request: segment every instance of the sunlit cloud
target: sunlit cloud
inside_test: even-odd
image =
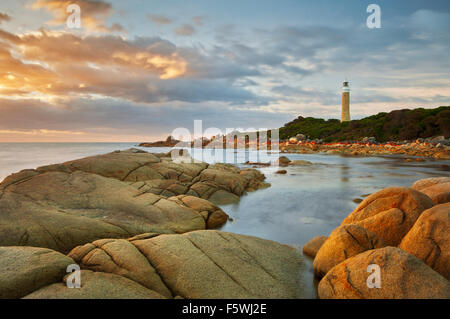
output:
[[[148,16],[153,23],[160,25],[164,25],[171,24],[173,21],[173,19],[161,14],[149,14]]]
[[[11,20],[11,18],[8,14],[1,12],[0,13],[0,25],[3,22],[7,22]]]
[[[78,36],[65,32],[40,30],[42,31],[16,35],[0,30],[0,44],[2,40],[6,45],[0,48],[0,74],[4,74],[0,79],[0,95],[14,92],[18,95],[27,95],[38,92],[53,95],[82,94],[91,93],[96,94],[132,96],[136,87],[129,86],[141,82],[140,87],[145,86],[148,81],[155,78],[162,80],[173,79],[181,76],[187,72],[187,63],[174,47],[167,46],[164,41],[157,39],[151,40],[144,44],[135,43],[116,36]],[[121,88],[118,92],[115,88]]]
[[[0,15],[0,140],[59,141],[140,141],[151,137],[162,138],[175,127],[188,126],[196,119],[203,119],[209,127],[249,127],[253,126],[278,127],[300,115],[338,119],[340,110],[340,84],[348,76],[352,87],[351,110],[353,118],[406,107],[433,107],[450,104],[449,60],[450,38],[447,28],[450,15],[444,10],[440,12],[428,10],[411,11],[399,22],[386,17],[380,30],[369,30],[351,18],[344,26],[330,22],[304,23],[300,21],[285,21],[278,18],[262,21],[248,12],[239,13],[247,18],[241,23],[238,16],[232,18],[227,11],[220,16],[208,11],[208,16],[194,8],[182,15],[175,9],[144,4],[132,7],[121,2],[96,1],[30,0],[23,17],[15,7],[2,9]],[[72,3],[80,4],[83,30],[73,30],[66,27],[67,5]],[[128,33],[112,33],[123,28],[114,24],[118,17],[127,27]],[[203,27],[207,18],[208,30]]]

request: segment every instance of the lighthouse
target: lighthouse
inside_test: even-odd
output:
[[[343,83],[342,92],[342,102],[341,119],[341,123],[343,122],[350,121],[350,88],[348,83],[350,82],[346,81]]]

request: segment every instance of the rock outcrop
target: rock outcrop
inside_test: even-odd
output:
[[[403,239],[399,246],[403,250],[417,257],[425,262],[429,266],[449,280],[450,280],[450,203],[435,206],[423,212],[409,232]]]
[[[392,247],[379,248],[381,249],[370,250],[348,259],[331,269],[320,282],[318,288],[319,297],[325,299],[437,299],[450,299],[450,282],[414,256],[409,254],[398,248]],[[379,267],[380,274],[379,278],[379,288],[369,284],[376,284],[377,279],[369,277],[377,270],[368,267],[373,264]]]
[[[171,136],[168,136],[165,141],[148,142],[140,143],[139,146],[142,147],[174,147],[182,141],[177,140]]]
[[[207,230],[217,228],[225,224],[230,217],[220,208],[209,201],[198,197],[186,195],[180,195],[175,197],[171,197],[168,199],[174,201],[182,206],[186,206],[200,213],[205,220]]]
[[[8,270],[0,275],[0,286],[3,298],[67,298],[71,299],[86,298],[212,298],[301,298],[307,294],[302,276],[306,266],[298,249],[271,241],[243,235],[211,230],[204,230],[180,234],[161,234],[147,233],[127,239],[102,239],[74,248],[67,257],[51,250],[39,248],[20,248],[10,247],[0,249],[0,255],[6,251],[9,258],[0,258],[2,269]],[[80,276],[81,288],[67,288],[66,265],[76,263],[82,268]],[[18,249],[30,250],[27,254],[15,252]]]
[[[279,157],[277,161],[276,160],[275,164],[281,166],[285,166],[289,165],[290,162],[291,164],[291,160],[285,156],[280,156],[282,157]]]
[[[137,240],[132,242],[150,261],[174,295],[186,298],[299,298],[303,295],[301,271],[304,267],[300,254],[296,249],[270,241],[248,236],[216,231],[198,231],[179,235],[162,235],[146,240]]]
[[[104,238],[126,238],[145,233],[179,233],[221,226],[229,217],[212,202],[225,203],[238,200],[245,193],[268,185],[263,181],[265,176],[255,169],[241,170],[231,165],[220,164],[210,165],[203,163],[174,163],[164,154],[152,154],[135,149],[116,152],[38,168],[34,170],[25,170],[7,177],[0,185],[0,246],[32,246],[49,248],[66,253],[76,246]],[[190,195],[186,197],[175,197],[180,195]]]

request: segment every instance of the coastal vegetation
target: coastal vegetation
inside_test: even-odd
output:
[[[318,118],[300,116],[296,119],[286,124],[280,128],[280,139],[287,139],[301,133],[311,139],[322,139],[326,142],[334,142],[360,140],[366,137],[371,136],[375,137],[377,141],[382,142],[404,140],[413,140],[419,138],[426,138],[440,135],[446,138],[450,137],[450,106],[443,106],[433,109],[427,109],[421,108],[396,110],[388,113],[384,112],[357,120],[341,123],[336,119],[331,119],[327,120]]]

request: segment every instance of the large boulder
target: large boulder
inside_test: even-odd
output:
[[[121,275],[149,289],[167,297],[181,296],[185,298],[299,298],[306,295],[302,274],[305,268],[304,262],[298,250],[292,247],[253,237],[209,230],[172,235],[161,235],[149,234],[137,236],[128,240],[129,244],[117,243],[123,240],[103,240],[75,248],[69,255],[81,263],[83,268]]]
[[[303,254],[313,258],[314,259],[317,253],[321,247],[328,238],[327,236],[318,236],[312,239],[303,246]]]
[[[450,202],[450,177],[440,177],[436,178],[429,178],[420,180],[416,182],[410,187],[417,190],[425,194],[431,198],[434,204],[438,204]]]
[[[323,244],[317,253],[313,265],[314,272],[317,277],[322,277],[332,268],[346,259],[368,250],[384,247],[385,246],[384,242],[380,238],[369,231],[357,225],[351,224],[347,224],[339,227],[332,232],[327,240]]]
[[[386,247],[381,249],[370,250],[348,259],[331,269],[320,282],[318,288],[319,297],[323,299],[429,299],[450,299],[450,282],[414,256],[407,253],[397,247]],[[376,284],[376,276],[372,277],[375,273],[377,267],[369,265],[378,265],[380,272],[379,287],[369,288],[370,284]]]
[[[397,246],[401,240],[411,228],[421,213],[425,210],[432,207],[433,203],[429,197],[419,191],[402,187],[390,187],[370,195],[348,216],[343,220],[342,225],[351,224],[356,224],[370,231],[382,239],[386,245]]]
[[[26,299],[164,299],[163,296],[133,281],[122,276],[108,273],[94,272],[86,270],[80,271],[81,283],[81,288],[68,288],[65,282],[56,283],[42,288],[24,297]]]
[[[424,261],[428,265],[445,277],[450,281],[450,203],[434,206],[434,207],[423,212],[409,232],[403,239],[398,247]]]
[[[3,299],[7,298],[12,299],[20,298],[40,288],[60,281],[66,274],[67,266],[75,263],[72,259],[58,252],[43,248],[27,247],[0,247],[0,298]]]
[[[291,163],[291,160],[285,156],[280,156],[276,162],[275,161],[275,165],[284,166],[290,165],[288,164]]]

